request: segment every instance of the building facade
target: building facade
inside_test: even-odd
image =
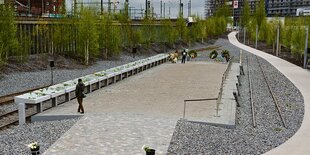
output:
[[[17,15],[22,16],[42,16],[48,14],[58,14],[60,13],[60,9],[63,1],[66,1],[64,0],[4,0],[4,3],[14,5],[15,10]]]
[[[297,12],[297,9],[300,8],[310,7],[310,0],[267,0],[266,5],[268,6],[267,9],[267,15],[270,16],[281,16],[279,17],[288,16],[296,16]]]
[[[265,5],[266,15],[269,17],[279,17],[292,16],[296,16],[297,14],[297,9],[302,8],[310,8],[310,0],[265,0]],[[216,9],[219,4],[224,4],[219,2],[224,1],[222,0],[205,0],[205,17],[207,18],[213,15],[214,15]],[[242,13],[242,10],[244,3],[245,0],[238,0],[238,8],[233,9],[233,13],[234,19],[238,19]],[[252,15],[255,11],[256,5],[259,1],[260,0],[248,0]],[[233,5],[230,6],[233,8]]]

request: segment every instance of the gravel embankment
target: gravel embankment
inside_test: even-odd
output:
[[[40,146],[40,152],[42,153],[45,151],[58,139],[77,122],[78,119],[71,119],[69,120],[56,121],[44,122],[37,122],[19,126],[0,132],[0,154],[5,155],[27,155],[31,154],[29,149],[27,145],[34,142],[38,142]]]
[[[241,95],[239,100],[240,100],[241,107],[237,108],[236,121],[236,129],[227,129],[203,124],[179,121],[177,123],[170,145],[168,149],[168,153],[175,154],[237,154],[261,154],[278,146],[294,135],[301,125],[304,113],[304,108],[303,97],[297,88],[282,74],[264,59],[258,58],[273,90],[276,95],[285,120],[288,128],[284,128],[281,122],[261,71],[259,67],[255,56],[244,51],[243,64],[246,75],[241,77],[242,85],[240,91]],[[253,89],[253,99],[256,110],[257,127],[255,129],[252,124],[252,117],[249,90],[248,69],[250,70]],[[235,53],[239,52],[239,49],[229,44],[228,40],[220,40],[216,43],[221,45],[225,48],[230,49],[231,53]],[[249,56],[249,68],[246,67],[246,57]]]

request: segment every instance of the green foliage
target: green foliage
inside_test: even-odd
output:
[[[186,28],[186,23],[184,19],[182,18],[178,18],[176,22],[176,27],[177,33],[179,36],[179,38],[180,40],[189,41],[189,35],[188,31],[189,33],[187,26]]]
[[[250,8],[249,4],[247,0],[244,1],[244,6],[242,10],[241,22],[241,26],[243,27],[247,27],[249,23],[250,19]]]
[[[259,29],[263,23],[264,22],[266,18],[264,17],[266,17],[265,10],[265,2],[264,0],[260,0],[256,7],[255,14],[256,22],[258,26]]]
[[[211,17],[206,20],[206,32],[207,30],[206,34],[209,36],[213,36],[214,37],[222,34],[227,31],[226,30],[227,23],[225,17]]]
[[[77,55],[84,58],[84,64],[87,65],[89,64],[89,58],[92,58],[99,55],[99,45],[98,41],[99,37],[96,24],[97,20],[95,13],[91,8],[82,8],[80,13],[80,17],[77,22]]]
[[[160,36],[161,40],[167,43],[171,46],[176,41],[178,36],[177,33],[176,29],[173,26],[173,22],[172,24],[171,20],[165,20],[163,21],[162,22],[162,30]]]
[[[143,36],[142,34],[143,40],[144,42],[143,43],[147,45],[148,48],[152,42],[153,43],[155,41],[156,35],[156,28],[154,22],[155,21],[149,18],[145,18],[142,23],[142,32]]]
[[[297,24],[292,32],[291,37],[292,37],[291,44],[291,50],[292,54],[296,55],[300,55],[300,57],[303,53],[305,46],[305,28],[300,26],[297,26]],[[298,23],[299,22],[295,23],[298,24]]]
[[[200,19],[199,17],[195,17],[196,21],[196,23],[192,26],[190,36],[191,34],[191,38],[196,41],[200,38],[203,43],[203,39],[206,38],[206,28],[205,21]]]
[[[14,54],[15,52],[16,54],[20,51],[17,50],[19,47],[18,41],[16,36],[17,28],[14,21],[14,12],[12,7],[5,5],[0,5],[0,65],[1,65],[7,62],[9,56]]]
[[[108,14],[103,14],[101,17],[99,27],[98,26],[99,32],[99,37],[100,43],[99,41],[100,48],[103,52],[106,59],[109,56],[118,56],[120,53],[120,47],[121,41],[120,28],[116,26],[113,25],[112,16]]]

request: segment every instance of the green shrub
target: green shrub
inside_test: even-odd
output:
[[[218,52],[215,50],[213,50],[209,55],[210,58],[213,59],[217,58]]]

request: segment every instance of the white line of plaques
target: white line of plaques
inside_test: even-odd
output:
[[[87,75],[81,78],[86,87],[86,93],[90,93],[93,91],[109,85],[117,82],[143,71],[159,65],[164,63],[168,61],[168,54],[158,54],[158,55],[126,64],[121,66],[119,66],[102,71]],[[15,96],[15,103],[18,104],[19,124],[25,124],[25,109],[28,104],[36,105],[37,112],[39,113],[43,111],[43,105],[42,107],[43,102],[48,100],[52,100],[52,106],[55,107],[58,105],[57,101],[57,97],[64,95],[66,102],[70,100],[76,96],[72,97],[71,98],[71,94],[74,94],[76,85],[79,78],[72,80],[68,81],[45,88],[37,90],[17,96]]]

